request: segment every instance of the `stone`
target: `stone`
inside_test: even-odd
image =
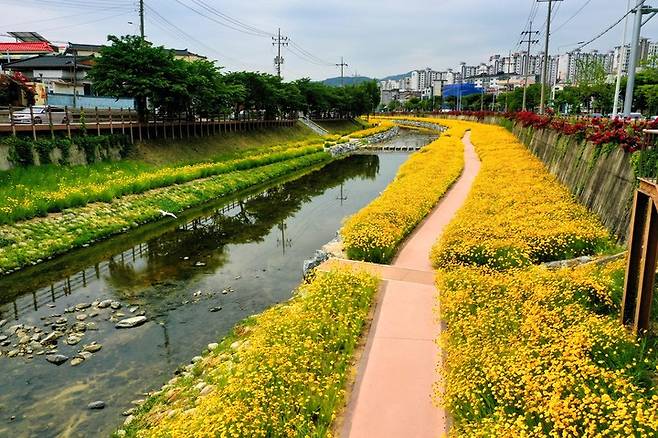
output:
[[[49,303],[48,305],[47,303],[47,307],[51,308],[55,308],[57,306],[53,303]]]
[[[139,326],[143,324],[148,320],[145,316],[137,316],[118,321],[115,326],[117,328],[131,328]]]
[[[0,328],[4,326],[8,321],[7,319],[4,319],[0,320]]]
[[[20,350],[12,350],[7,353],[8,358],[9,357],[14,357],[18,355],[19,351]]]
[[[134,313],[139,309],[136,305],[135,307],[131,307],[129,310],[130,313]]]
[[[124,424],[125,426],[129,425],[134,419],[134,416],[132,415],[130,415],[125,419]]]
[[[70,359],[64,355],[58,354],[56,355],[50,355],[46,356],[46,360],[50,363],[54,364],[58,366],[62,365],[64,363]]]
[[[68,321],[66,317],[60,317],[62,318],[58,318],[55,322],[56,325],[62,325],[67,324]]]
[[[80,315],[76,315],[76,319],[79,321],[83,321],[87,319],[88,316],[85,314],[78,314]]]
[[[85,332],[87,329],[87,324],[86,324],[83,322],[77,322],[72,325],[71,330],[77,332]]]
[[[110,307],[112,300],[108,299],[100,301],[97,307],[102,309],[105,308]]]
[[[91,303],[89,303],[83,302],[85,303],[80,303],[75,306],[75,310],[80,311],[88,308],[91,307]]]
[[[222,307],[221,306],[217,306],[217,307],[210,308],[209,311],[215,313],[213,312],[218,312],[222,310]]]
[[[0,335],[0,342],[2,342],[8,339],[8,336],[4,335]]]
[[[65,341],[67,345],[74,345],[78,344],[81,340],[82,338],[81,336],[71,335],[67,337],[66,341]]]
[[[64,333],[57,331],[53,331],[40,341],[41,344],[44,345],[52,344],[56,343],[58,338],[64,335],[62,334]]]
[[[102,345],[101,344],[94,343],[86,345],[85,345],[82,350],[90,353],[94,353],[99,351],[102,349]]]
[[[121,318],[125,316],[126,316],[126,314],[122,312],[116,312],[115,315],[116,317]]]
[[[89,313],[89,317],[93,318],[98,316],[100,313],[97,311],[93,311]]]
[[[116,301],[112,301],[110,305],[111,309],[116,310],[120,309],[122,306],[122,304],[120,302]]]
[[[211,351],[213,351],[218,348],[219,344],[217,343],[211,343],[206,347]]]
[[[95,401],[88,404],[87,407],[88,409],[93,410],[97,410],[104,409],[105,407],[105,403],[106,402],[98,400],[100,401]]]
[[[93,331],[98,330],[97,324],[93,322],[88,322],[90,323],[86,323],[86,329],[89,330]]]
[[[200,396],[204,396],[208,394],[214,390],[214,386],[212,385],[207,385],[202,388],[199,394]]]
[[[191,361],[192,363],[196,363],[202,360],[202,357],[200,356],[197,356],[193,357]]]
[[[70,364],[72,366],[77,366],[84,362],[84,359],[80,357],[73,357],[75,358],[71,359]]]
[[[130,408],[127,410],[122,412],[123,417],[124,416],[128,416],[132,415],[135,411],[135,408]]]

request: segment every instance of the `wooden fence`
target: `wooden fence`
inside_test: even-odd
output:
[[[131,142],[147,140],[155,138],[166,139],[178,139],[209,136],[229,132],[237,132],[263,128],[293,126],[297,120],[292,118],[284,118],[268,120],[246,116],[237,119],[226,116],[197,117],[183,113],[175,115],[160,115],[148,112],[144,120],[140,121],[137,112],[131,109],[116,109],[108,108],[78,109],[64,108],[64,119],[62,123],[53,123],[53,114],[63,114],[49,112],[45,115],[48,120],[36,120],[37,116],[31,114],[26,123],[16,123],[13,116],[18,108],[0,108],[0,135],[15,135],[24,134],[31,135],[35,141],[41,134],[55,138],[56,134],[63,134],[70,138],[75,133],[97,134],[123,134],[130,137]]]

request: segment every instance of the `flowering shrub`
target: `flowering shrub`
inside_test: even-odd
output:
[[[658,361],[655,351],[634,337],[619,324],[615,313],[609,315],[614,295],[622,294],[623,262],[602,273],[588,267],[552,272],[539,267],[500,272],[481,267],[458,267],[440,274],[439,279],[441,316],[447,328],[442,334],[440,343],[448,358],[441,370],[445,390],[443,394],[437,388],[436,395],[453,416],[455,422],[452,432],[455,436],[658,436],[658,395],[655,384]]]
[[[347,220],[340,232],[349,258],[384,263],[390,261],[400,243],[429,212],[460,174],[464,163],[463,146],[460,140],[465,130],[465,123],[454,122],[453,127],[449,132],[411,156],[401,167],[395,179],[377,199]]]
[[[355,138],[359,139],[371,136],[387,131],[392,128],[394,124],[388,121],[384,120],[380,120],[376,126],[363,130],[357,131],[353,133],[349,134],[349,138]]]
[[[540,262],[564,259],[592,253],[610,244],[609,234],[594,216],[574,200],[572,196],[514,136],[501,127],[471,123],[472,131],[471,138],[482,162],[481,169],[472,187],[470,196],[445,231],[442,240],[434,247],[432,255],[434,265],[438,267],[459,264],[485,265],[496,268],[506,268]]]
[[[222,341],[219,346],[194,365],[187,376],[180,377],[166,385],[143,405],[135,419],[125,430],[127,437],[280,437],[331,436],[330,425],[344,401],[344,387],[351,360],[378,285],[377,279],[369,274],[344,270],[339,268],[325,274],[320,273],[312,282],[302,285],[294,298],[286,304],[274,307],[236,327],[233,334]]]
[[[0,275],[46,258],[135,227],[162,217],[161,210],[177,213],[195,205],[274,179],[315,164],[325,162],[331,159],[330,154],[311,148],[305,155],[297,156],[299,151],[290,154],[287,159],[280,159],[268,164],[257,167],[247,166],[245,170],[237,170],[187,184],[173,185],[138,195],[129,195],[103,203],[95,203],[73,209],[66,209],[60,214],[24,221],[11,225],[0,226]]]
[[[323,147],[317,142],[311,144],[305,143],[286,145],[269,148],[267,152],[220,162],[211,161],[179,166],[168,166],[157,168],[137,162],[104,163],[98,166],[80,166],[50,169],[36,168],[18,169],[0,175],[0,205],[0,224],[5,224],[73,207],[83,206],[90,202],[102,201],[109,202],[115,198],[130,194],[137,194],[156,188],[183,183],[197,179],[260,166],[320,151]],[[48,175],[50,184],[45,184],[39,180]]]

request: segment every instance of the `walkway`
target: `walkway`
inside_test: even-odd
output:
[[[350,398],[341,434],[342,438],[394,438],[437,438],[447,431],[448,422],[444,411],[433,406],[431,398],[433,386],[439,379],[435,369],[440,362],[439,351],[435,341],[441,329],[434,315],[436,292],[433,280],[434,274],[429,257],[430,249],[465,200],[481,164],[472,146],[469,132],[464,136],[465,154],[465,167],[461,176],[430,214],[409,237],[391,266],[339,260],[333,262],[360,266],[377,273],[382,277],[382,290],[377,303],[373,322],[357,374],[356,384]]]

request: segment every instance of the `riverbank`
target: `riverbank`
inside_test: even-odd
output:
[[[142,161],[102,164],[97,167],[52,167],[49,172],[42,172],[43,168],[27,168],[8,172],[2,176],[13,184],[3,185],[5,192],[0,205],[6,225],[0,225],[0,275],[9,274],[25,266],[36,264],[77,247],[83,246],[167,216],[174,216],[183,210],[210,200],[294,171],[334,159],[323,150],[324,139],[315,135],[306,141],[273,146],[276,137],[267,136],[244,147],[237,145],[231,150],[194,164],[155,167]],[[180,160],[183,155],[172,154],[172,159]],[[46,216],[31,219],[34,215]]]
[[[122,422],[121,414],[135,407],[130,401],[144,399],[144,394],[159,388],[174,375],[178,366],[187,363],[210,343],[217,342],[243,319],[289,299],[302,277],[302,262],[333,237],[344,217],[353,214],[384,190],[408,155],[399,152],[349,156],[314,169],[310,174],[303,168],[294,180],[260,187],[258,191],[241,192],[238,197],[222,198],[180,215],[178,220],[170,219],[156,222],[1,279],[0,288],[16,298],[5,301],[5,293],[0,299],[0,319],[10,320],[0,331],[21,323],[42,328],[46,334],[52,330],[41,326],[40,318],[56,314],[75,319],[76,315],[63,314],[64,309],[111,298],[124,304],[117,312],[132,316],[129,310],[135,307],[145,311],[148,321],[138,328],[117,330],[104,312],[83,322],[94,322],[98,330],[88,330],[79,346],[68,346],[61,338],[57,351],[71,359],[59,367],[47,362],[42,355],[7,357],[6,352],[16,347],[0,347],[0,387],[0,418],[17,417],[14,421],[0,422],[0,435],[17,436],[79,435],[84,436],[106,436]],[[78,366],[69,365],[81,347],[93,342],[103,345],[102,350]],[[392,143],[409,141],[426,145],[429,137],[403,131]],[[106,402],[103,411],[87,410],[87,404],[100,400]],[[32,381],[27,389],[22,382]],[[79,313],[95,313],[90,309]],[[9,341],[16,344],[15,335]]]
[[[185,369],[183,377],[176,378],[147,400],[117,433],[116,436],[158,436],[165,430],[174,430],[183,436],[212,436],[223,431],[234,436],[329,435],[334,418],[343,409],[346,378],[351,371],[351,353],[362,335],[363,313],[355,320],[352,312],[345,311],[337,314],[330,323],[323,317],[325,310],[342,302],[349,302],[356,292],[337,278],[336,272],[319,274],[318,278],[327,288],[321,293],[333,301],[329,304],[319,303],[302,318],[305,330],[322,329],[325,334],[322,340],[306,336],[304,342],[292,352],[282,346],[272,351],[269,346],[278,345],[279,331],[269,333],[263,332],[252,342],[252,329],[238,327],[234,336],[222,340],[220,344],[209,345],[208,352]],[[448,135],[445,140],[433,143],[414,155],[397,173],[395,184],[409,188],[418,184],[419,179],[401,177],[422,169],[421,175],[428,178],[447,161],[451,163],[432,186],[430,209],[459,174],[463,163],[463,154]],[[272,327],[288,327],[288,319],[297,320],[291,314],[283,313]],[[341,357],[322,366],[317,365],[317,360],[338,353]],[[348,324],[350,337],[338,343],[334,337],[345,333],[344,324]],[[286,331],[291,338],[284,342],[296,345],[296,329]],[[249,360],[245,365],[239,355],[243,345]],[[326,372],[332,372],[331,387],[324,384]],[[258,390],[243,392],[241,388],[251,388],[254,380]],[[301,377],[307,383],[303,388],[295,382]],[[294,298],[287,306],[296,307],[298,298]],[[367,312],[370,306],[369,302],[361,310]],[[293,382],[288,382],[288,376],[294,376]],[[291,408],[296,415],[288,415]],[[306,299],[302,291],[300,300]],[[262,317],[269,319],[267,311]]]

